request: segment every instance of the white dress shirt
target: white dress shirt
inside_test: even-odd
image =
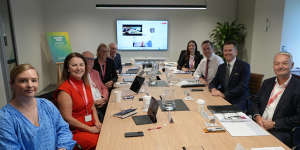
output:
[[[224,63],[223,59],[220,56],[216,55],[213,53],[209,59],[208,69],[207,82],[210,83],[213,79],[214,78],[217,71],[219,65]],[[197,68],[195,72],[194,73],[194,77],[204,77],[205,75],[207,59],[205,56],[204,59],[202,59]]]
[[[285,83],[284,83],[281,85],[280,86],[276,77],[275,82],[275,84],[269,99],[278,93],[279,93],[279,94],[270,105],[267,105],[264,112],[262,117],[264,120],[268,120],[271,121],[273,117],[274,113],[274,112],[281,97],[292,76],[291,74],[289,78]]]

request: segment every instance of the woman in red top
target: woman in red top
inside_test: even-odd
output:
[[[66,58],[64,62],[63,75],[63,82],[58,89],[57,98],[58,106],[63,117],[66,121],[70,124],[73,135],[73,139],[84,149],[95,149],[97,144],[99,133],[101,129],[101,124],[99,121],[98,116],[93,100],[92,95],[87,76],[87,64],[84,58],[81,54],[77,53],[70,53]]]

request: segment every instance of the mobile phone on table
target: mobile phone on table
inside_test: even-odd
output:
[[[125,133],[125,137],[137,137],[144,136],[144,133],[141,131],[137,132],[127,132]]]
[[[203,89],[191,89],[192,92],[201,91],[203,91]]]

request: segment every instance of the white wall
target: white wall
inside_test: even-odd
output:
[[[299,18],[300,16],[300,1],[298,0],[286,0],[285,5],[283,21],[282,41],[281,42],[282,46],[284,46],[283,50],[284,49],[288,51],[293,55],[294,59],[294,64],[295,62],[294,68],[299,68],[300,70],[300,30],[299,26],[300,22]]]
[[[50,1],[46,1],[45,22],[47,32],[52,32],[65,31],[69,33],[71,44],[74,51],[82,51],[88,49],[95,52],[98,45],[103,42],[107,44],[116,41],[115,24],[116,19],[165,19],[169,20],[169,50],[164,52],[135,52],[120,52],[124,60],[134,57],[143,57],[147,56],[160,57],[166,57],[172,61],[177,61],[180,50],[186,48],[186,44],[189,40],[193,39],[197,41],[199,45],[204,40],[208,39],[208,34],[214,27],[217,21],[226,21],[235,19],[236,11],[236,0],[208,0],[208,9],[201,11],[177,11],[171,10],[167,11],[149,10],[97,10],[95,7],[97,1],[67,0],[52,0]]]
[[[244,24],[246,28],[247,31],[245,40],[243,52],[242,53],[238,53],[240,54],[242,59],[248,62],[250,61],[251,57],[252,44],[253,32],[253,27],[255,4],[255,0],[238,0],[238,8],[237,15],[238,23]]]
[[[251,72],[264,74],[266,76],[263,78],[268,78],[274,75],[273,72],[273,58],[276,53],[280,51],[281,36],[282,28],[283,16],[284,4],[285,0],[256,0],[255,4],[254,17],[253,33],[252,37],[251,56],[250,62],[251,68]],[[269,18],[270,21],[268,31],[266,31],[266,18]]]
[[[39,90],[41,90],[47,86],[50,82],[55,83],[56,81],[55,64],[51,62],[49,58],[47,57],[47,53],[44,48],[44,18],[44,5],[43,1],[39,0],[28,0],[24,1],[16,0],[11,1],[12,12],[12,16],[14,24],[15,35],[16,39],[17,51],[18,59],[19,63],[30,63],[36,68],[39,73],[40,77],[40,86]]]

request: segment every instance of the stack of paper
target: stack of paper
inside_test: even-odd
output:
[[[214,114],[216,117],[220,122],[225,129],[233,136],[256,136],[269,135],[269,133],[257,124],[245,114],[240,112],[236,113],[222,114]]]
[[[241,112],[238,112],[234,113],[223,113],[215,114],[215,115],[218,119],[219,121],[224,122],[240,122],[251,121],[251,119],[245,114]]]

